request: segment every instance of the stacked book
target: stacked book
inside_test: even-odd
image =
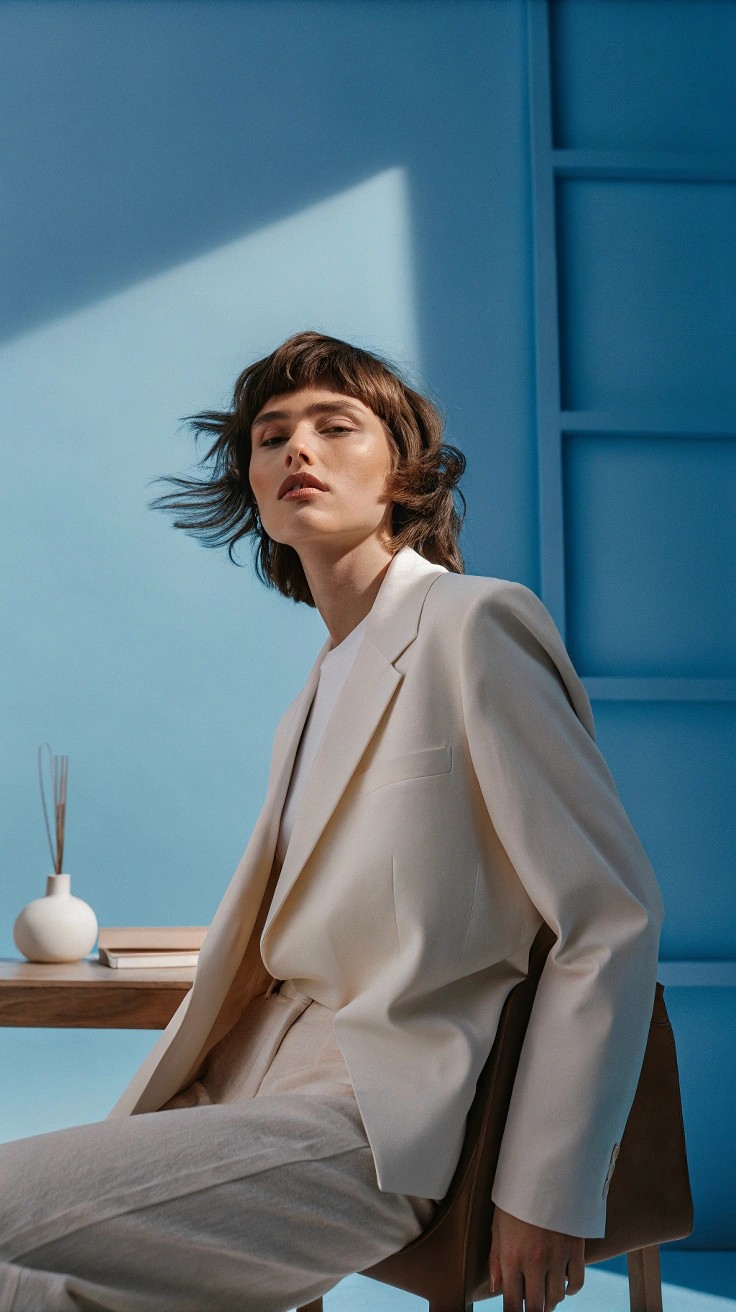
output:
[[[208,927],[194,926],[167,926],[163,927],[133,926],[100,928],[98,938],[98,959],[101,964],[117,969],[175,967],[196,967],[201,946]]]

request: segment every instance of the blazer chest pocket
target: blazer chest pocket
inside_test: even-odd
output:
[[[356,776],[360,782],[361,791],[369,792],[391,783],[434,775],[449,773],[452,769],[452,745],[441,745],[395,757],[377,764],[372,764],[356,771]]]

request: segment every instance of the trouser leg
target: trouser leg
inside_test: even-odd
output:
[[[404,1246],[421,1231],[422,1223],[406,1197],[379,1191],[372,1154],[355,1103],[346,1097],[287,1093],[253,1098],[241,1107],[205,1106],[111,1119],[0,1144],[0,1312],[251,1312],[285,1312],[326,1292],[342,1279]]]

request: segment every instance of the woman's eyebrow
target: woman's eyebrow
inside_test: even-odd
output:
[[[351,412],[358,417],[362,417],[361,411],[351,402],[314,403],[306,408],[303,413],[310,417],[320,413]],[[289,412],[274,410],[264,413],[253,421],[251,428],[253,429],[272,420],[279,420],[291,418]]]

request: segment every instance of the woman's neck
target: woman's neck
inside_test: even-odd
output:
[[[363,542],[361,551],[356,550],[331,561],[302,559],[303,568],[316,606],[330,634],[333,648],[339,645],[367,615],[371,609],[393,557],[376,543],[375,549],[365,550],[369,544]]]

